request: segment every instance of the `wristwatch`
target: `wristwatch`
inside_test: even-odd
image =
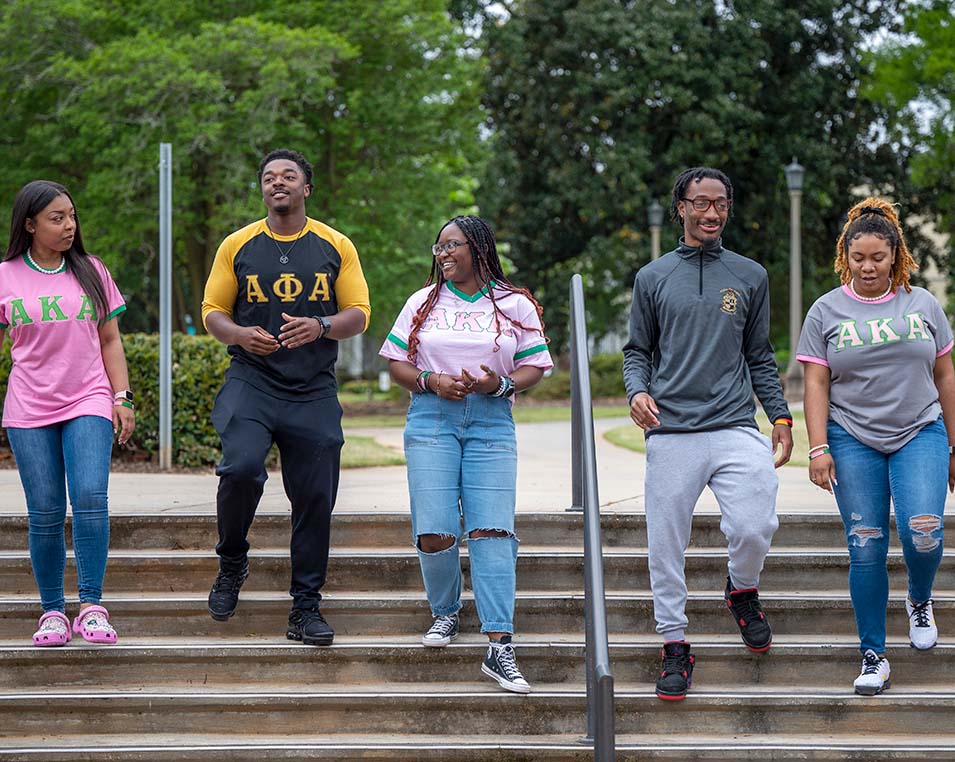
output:
[[[312,315],[313,319],[317,320],[321,326],[322,332],[319,338],[323,338],[327,336],[331,330],[331,326],[330,322],[326,317],[317,315]]]
[[[114,400],[124,400],[129,402],[133,402],[134,398],[133,393],[129,390],[122,390],[114,393]]]

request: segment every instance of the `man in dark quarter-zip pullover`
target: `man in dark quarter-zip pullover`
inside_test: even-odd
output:
[[[731,181],[721,170],[695,167],[682,173],[674,184],[671,215],[683,223],[684,235],[677,249],[641,268],[635,279],[628,341],[624,348],[624,373],[632,420],[646,432],[645,506],[647,522],[650,577],[657,630],[664,640],[663,665],[657,684],[657,696],[669,700],[683,699],[690,684],[694,662],[685,634],[687,590],[684,567],[694,508],[705,486],[711,487],[722,512],[721,528],[728,540],[729,561],[724,597],[748,649],[759,652],[769,649],[773,636],[758,599],[759,576],[778,522],[775,505],[778,482],[774,469],[788,462],[792,449],[791,416],[783,396],[769,335],[768,279],[765,269],[756,262],[723,248],[721,236],[734,201]],[[754,392],[774,425],[771,440],[760,433],[755,420]]]

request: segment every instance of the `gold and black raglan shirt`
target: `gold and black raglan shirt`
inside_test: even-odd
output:
[[[369,294],[355,247],[347,237],[321,222],[308,218],[302,236],[271,236],[264,219],[249,225],[228,236],[219,247],[206,285],[202,309],[203,323],[212,311],[222,311],[240,326],[259,326],[277,338],[284,322],[283,311],[292,317],[331,316],[352,306],[364,312],[366,328],[370,317]],[[311,400],[334,396],[337,392],[335,369],[338,353],[338,341],[322,338],[294,349],[281,348],[269,356],[253,355],[237,345],[229,345],[228,352],[233,357],[225,378],[241,380],[270,395],[287,400]],[[280,262],[280,251],[288,253],[286,265]]]

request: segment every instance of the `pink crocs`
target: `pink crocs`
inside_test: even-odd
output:
[[[50,647],[63,646],[71,640],[70,624],[68,619],[64,613],[57,611],[48,611],[41,616],[38,623],[38,629],[33,636],[33,644],[38,647]]]
[[[88,642],[98,644],[114,644],[118,638],[116,631],[109,623],[109,613],[105,608],[99,605],[92,605],[81,611],[79,615],[73,621],[73,632],[79,634]]]

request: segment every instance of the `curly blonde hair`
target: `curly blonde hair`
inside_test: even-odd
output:
[[[901,286],[911,293],[910,274],[919,269],[907,246],[896,208],[886,200],[876,197],[868,197],[851,208],[848,213],[848,219],[837,242],[834,270],[839,275],[843,285],[848,285],[852,278],[849,266],[848,254],[850,242],[864,235],[874,235],[888,242],[895,256],[890,275],[890,287],[893,292]]]

